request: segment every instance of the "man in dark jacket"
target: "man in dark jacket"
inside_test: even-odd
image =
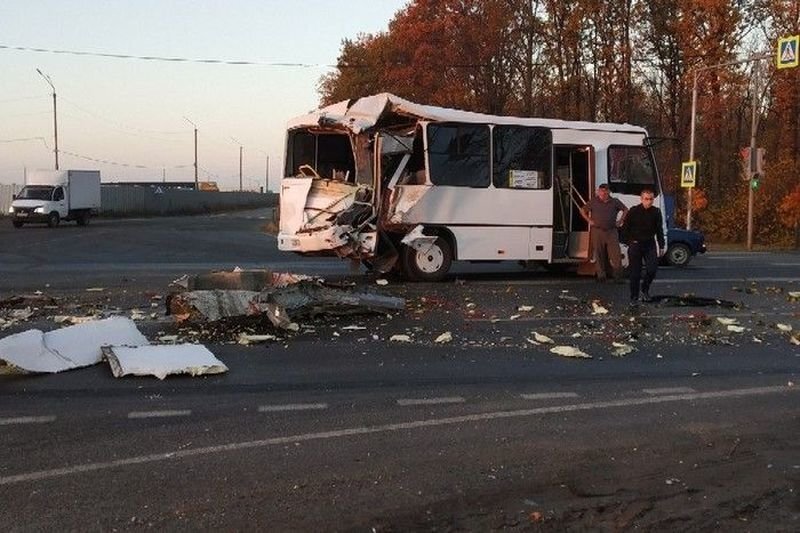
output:
[[[639,300],[641,281],[641,300],[647,302],[651,301],[649,290],[652,282],[656,275],[658,264],[658,258],[665,253],[665,242],[661,210],[653,206],[654,192],[649,189],[643,189],[640,196],[641,203],[630,209],[626,220],[625,233],[628,243],[628,253],[630,276],[630,296],[632,304],[636,304]],[[642,266],[644,262],[645,272],[642,280]]]

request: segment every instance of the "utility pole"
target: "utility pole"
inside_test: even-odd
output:
[[[53,92],[52,93],[54,113],[54,141],[55,147],[54,151],[55,155],[55,170],[59,170],[59,159],[58,140],[57,117],[57,102],[56,91],[54,85],[49,77],[42,72],[38,67],[36,70],[39,74],[51,87]]]
[[[747,249],[751,252],[753,245],[753,223],[754,201],[754,187],[753,178],[758,170],[757,167],[757,153],[756,138],[758,126],[758,114],[759,74],[760,66],[757,62],[753,65],[752,78],[752,105],[750,151],[748,190],[748,208],[747,231]]]
[[[266,158],[265,182],[265,186],[264,191],[265,193],[269,191],[269,155],[267,155]]]
[[[198,136],[197,138],[198,131],[197,126],[190,120],[186,117],[183,118],[192,125],[194,129],[194,172],[195,190],[199,190],[198,171]]]

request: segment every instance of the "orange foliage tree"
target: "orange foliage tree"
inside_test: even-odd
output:
[[[752,100],[751,63],[728,64],[751,54],[774,49],[776,36],[796,34],[800,25],[800,2],[794,0],[560,0],[411,0],[390,22],[386,32],[362,35],[343,41],[336,70],[321,79],[319,88],[323,104],[386,91],[419,102],[487,113],[635,123],[645,126],[654,137],[670,139],[657,145],[656,154],[665,179],[664,190],[676,194],[679,211],[686,211],[686,196],[679,187],[676,170],[688,157],[693,74],[698,71],[695,159],[700,162],[699,188],[694,195],[696,223],[713,240],[741,241],[745,238],[748,188],[741,174],[739,150],[749,144]],[[777,208],[800,182],[800,68],[776,71],[771,61],[764,62],[758,96],[758,146],[766,148],[767,164],[761,187],[755,192],[755,237],[758,244],[782,244],[792,237]]]

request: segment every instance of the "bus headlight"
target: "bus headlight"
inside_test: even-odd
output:
[[[40,206],[38,207],[36,207],[34,211],[36,213],[42,214],[46,211],[44,211],[44,207]]]
[[[8,212],[9,214],[13,214],[14,212],[14,208],[12,205],[10,208],[9,206]]]

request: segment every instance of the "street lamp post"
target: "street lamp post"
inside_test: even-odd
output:
[[[190,120],[186,117],[183,118],[194,127],[194,172],[195,190],[199,190],[198,171],[198,136],[197,138],[198,131],[197,126]]]
[[[54,85],[51,80],[49,76],[45,75],[38,67],[36,70],[39,75],[49,84],[52,89],[52,93],[54,113],[54,141],[55,147],[54,151],[55,155],[55,169],[59,171],[59,159],[58,140],[57,117],[57,100],[56,91]]]
[[[242,170],[243,156],[243,145],[235,138],[231,137],[231,140],[235,143],[239,145],[239,191],[242,192],[243,190],[243,174]]]
[[[765,53],[755,54],[745,59],[721,63],[697,68],[693,70],[693,83],[691,112],[690,135],[690,147],[689,160],[694,162],[697,99],[698,87],[698,80],[700,72],[711,70],[717,68],[751,62],[770,58],[772,55]],[[748,249],[752,248],[752,214],[753,192],[752,187],[748,187],[749,193],[748,234]],[[686,223],[687,229],[691,230],[692,210],[692,193],[693,187],[689,187],[687,193],[687,202],[688,200]],[[755,150],[755,142],[757,123],[755,106],[757,97],[753,96],[753,119],[751,135],[751,150]],[[757,85],[757,69],[753,68],[753,78],[754,92]]]

